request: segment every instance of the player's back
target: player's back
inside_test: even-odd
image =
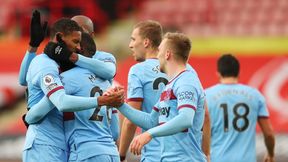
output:
[[[144,62],[138,63],[131,67],[128,76],[128,90],[127,95],[128,101],[142,101],[142,106],[141,104],[142,111],[149,113],[151,112],[153,107],[156,103],[159,98],[161,93],[168,81],[165,74],[160,72],[159,67],[159,61],[156,59],[146,59]],[[151,140],[148,144],[146,144],[142,150],[142,159],[144,158],[148,161],[160,161],[160,141],[156,138]],[[144,131],[146,130],[141,130]]]
[[[112,113],[112,108],[108,108],[104,106],[77,112],[74,112],[75,117],[64,121],[65,127],[66,138],[71,148],[75,149],[79,154],[78,158],[83,160],[93,156],[102,154],[113,155],[119,155],[114,141],[112,137],[110,126],[111,115]],[[111,86],[109,81],[101,79],[91,72],[89,70],[78,67],[72,69],[61,74],[63,82],[65,85],[65,89],[69,95],[70,94],[77,96],[83,96],[90,97],[102,95],[102,94],[107,88]]]
[[[254,162],[256,161],[255,141],[256,126],[257,120],[259,116],[268,116],[268,113],[266,109],[265,104],[264,97],[255,89],[245,85],[239,84],[218,84],[212,87],[211,87],[206,90],[207,100],[211,122],[211,136],[212,140],[211,147],[211,162],[241,162],[245,161]]]
[[[45,95],[45,94],[50,92],[57,86],[57,82],[58,81],[54,80],[55,75],[59,75],[58,66],[55,61],[51,60],[48,56],[44,54],[40,54],[33,59],[30,65],[27,73],[28,95],[28,107],[31,107],[40,101]],[[57,110],[59,109],[54,108],[47,114],[45,118],[38,123],[30,125],[27,131],[24,149],[31,147],[33,143],[46,145],[50,145],[55,146],[64,150],[68,149],[67,148],[65,142],[63,127],[62,113]],[[43,92],[43,86],[45,92]]]
[[[160,114],[159,119],[159,124],[165,123],[171,120],[178,115],[179,109],[184,108],[192,108],[196,111],[193,120],[192,127],[175,134],[169,136],[161,137],[162,150],[162,155],[161,160],[164,161],[195,161],[202,162],[206,161],[204,153],[201,150],[202,131],[201,130],[203,125],[204,119],[204,103],[205,97],[203,88],[201,83],[197,75],[194,70],[185,70],[170,81],[166,86],[157,105]],[[189,87],[189,89],[185,89]]]

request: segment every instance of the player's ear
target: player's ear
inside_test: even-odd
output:
[[[149,46],[150,42],[151,41],[147,38],[145,38],[143,44],[144,42],[144,47],[147,48]]]
[[[167,60],[171,58],[172,57],[172,53],[171,50],[167,49],[165,53],[165,59]]]
[[[58,43],[63,42],[63,33],[61,32],[57,32],[55,36],[56,36],[57,43],[58,42],[60,42]]]

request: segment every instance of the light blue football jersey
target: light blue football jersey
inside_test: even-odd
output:
[[[115,143],[113,139],[112,134],[110,127],[110,123],[113,110],[105,106],[92,109],[71,113],[64,113],[64,119],[65,135],[68,144],[69,142],[70,150],[76,151],[79,160],[83,160],[98,155],[104,155],[102,154],[119,156],[119,154]],[[97,96],[101,95],[107,88],[111,86],[110,82],[106,80],[103,80],[88,70],[78,67],[76,67],[61,74],[62,80],[65,87],[65,91],[69,94],[77,96]],[[70,160],[75,160],[73,156],[73,151],[70,156]]]
[[[205,109],[204,108],[205,96],[203,88],[201,83],[195,71],[185,70],[179,74],[173,79],[169,81],[164,90],[161,94],[160,98],[154,108],[155,111],[159,112],[159,124],[163,124],[174,118],[178,113],[179,109],[184,108],[190,108],[196,111],[193,120],[192,127],[189,128],[173,135],[161,137],[161,161],[166,161],[197,162],[206,162],[206,157],[202,151],[201,145],[202,141],[202,132],[201,130],[203,126]]]
[[[128,76],[128,84],[127,101],[142,101],[142,111],[149,113],[153,110],[152,109],[157,102],[160,97],[160,95],[163,90],[168,82],[167,75],[160,72],[159,67],[159,63],[158,59],[146,59],[144,62],[138,63],[131,67]],[[159,162],[161,155],[161,149],[159,140],[157,138],[153,138],[150,142],[143,147],[141,155],[142,160],[152,161]],[[196,72],[188,63],[186,68],[192,71],[192,72],[196,74]],[[142,130],[143,133],[146,130]]]
[[[28,95],[28,107],[31,107],[40,101],[45,95],[49,97],[52,93],[60,89],[63,89],[63,86],[59,77],[59,72],[57,63],[53,60],[51,60],[48,56],[44,54],[40,54],[33,59],[30,65],[27,73]],[[58,111],[59,110],[55,108],[50,111],[44,119],[40,122],[36,124],[30,125],[27,131],[25,141],[24,150],[31,147],[33,143],[38,144],[46,145],[55,146],[64,150],[67,150],[67,146],[66,146],[64,133],[63,122],[62,117],[63,119],[62,113]]]
[[[214,162],[244,162],[242,161],[256,162],[255,137],[256,139],[256,126],[257,120],[259,116],[268,117],[269,115],[266,107],[265,100],[258,90],[245,85],[239,84],[218,84],[211,87],[206,90],[207,100],[209,111],[211,123],[211,161]]]
[[[146,59],[146,61],[138,63],[131,67],[128,76],[128,84],[127,101],[142,101],[142,111],[149,113],[151,112],[153,107],[156,103],[159,98],[161,93],[168,81],[165,74],[160,72],[159,67],[159,61],[156,59]],[[160,161],[161,152],[160,151],[160,143],[157,138],[153,138],[150,142],[143,147],[141,155],[141,159],[144,159],[148,161],[152,161],[156,162]],[[143,133],[146,130],[142,130]]]

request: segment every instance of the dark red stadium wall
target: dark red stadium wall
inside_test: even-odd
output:
[[[239,77],[240,83],[248,84],[260,90],[264,95],[267,100],[267,103],[269,110],[272,123],[276,132],[288,132],[288,59],[288,55],[284,56],[259,55],[255,56],[251,55],[250,56],[244,55],[237,55],[241,65],[240,78]],[[204,89],[217,83],[218,81],[216,73],[216,68],[217,56],[211,56],[208,55],[204,56],[192,56],[188,62],[194,67],[198,74],[202,82]],[[136,63],[131,57],[126,60],[118,63],[117,74],[115,80],[126,87],[127,85],[127,77],[129,69],[132,65]]]

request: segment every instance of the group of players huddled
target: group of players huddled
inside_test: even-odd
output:
[[[32,15],[31,19],[29,47],[21,64],[19,75],[20,85],[27,86],[28,110],[23,119],[27,126],[27,130],[22,158],[24,162],[113,162],[126,161],[126,154],[129,148],[132,154],[141,155],[141,162],[256,162],[255,138],[257,121],[263,131],[267,153],[264,158],[264,162],[274,162],[274,149],[275,141],[273,132],[264,98],[257,89],[238,83],[238,78],[240,67],[238,60],[232,54],[225,54],[220,57],[217,63],[217,70],[220,83],[214,86],[204,90],[196,72],[188,63],[191,46],[191,42],[188,36],[182,33],[169,32],[163,35],[162,27],[159,22],[151,20],[142,21],[136,24],[133,29],[129,46],[137,63],[131,67],[128,75],[127,94],[127,99],[125,104],[124,86],[112,86],[113,79],[116,73],[116,59],[112,54],[97,50],[94,40],[93,23],[89,17],[78,15],[71,18],[61,18],[52,25],[50,31],[50,40],[45,46],[44,51],[36,56],[37,49],[46,36],[47,22],[41,24],[41,15],[36,9]],[[142,127],[142,133],[134,137],[136,126]],[[125,116],[123,122],[119,122],[118,110]]]

